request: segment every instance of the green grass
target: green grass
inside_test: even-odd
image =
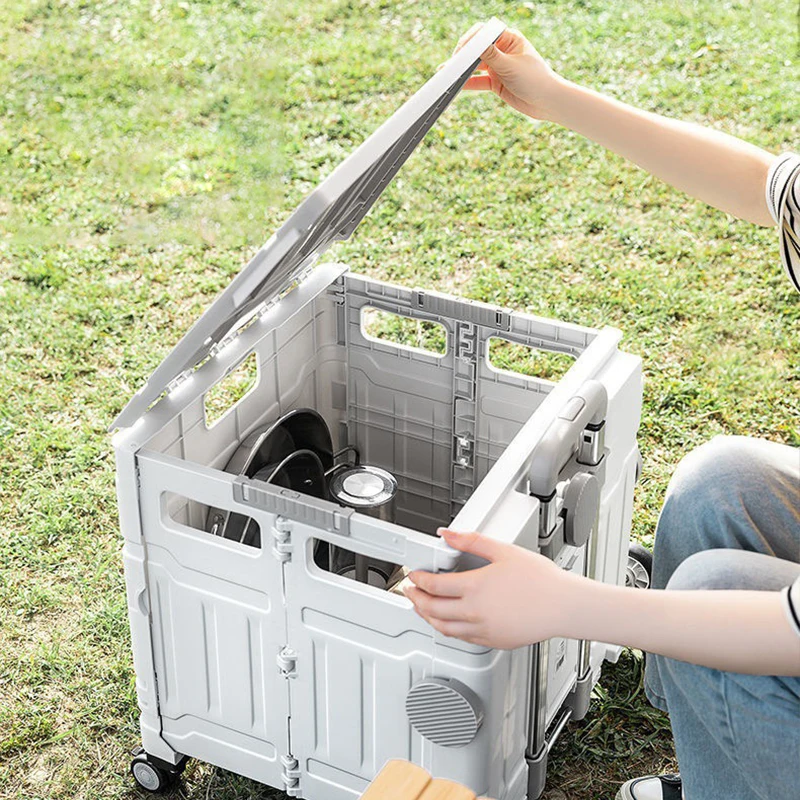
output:
[[[434,3],[373,0],[258,2],[6,0],[0,10],[0,473],[0,797],[21,799],[133,798],[126,751],[138,741],[108,424],[211,299],[313,186],[436,68],[471,21],[494,13],[524,30],[563,74],[643,107],[709,123],[775,150],[797,144],[797,44],[793,9],[762,0],[475,2]],[[719,432],[750,434],[799,444],[800,305],[781,273],[774,234],[706,209],[575,135],[516,116],[489,96],[457,98],[350,241],[333,254],[374,277],[434,288],[576,323],[620,327],[626,349],[643,356],[646,376],[641,444],[646,464],[636,501],[635,536],[649,544],[668,477],[684,453]],[[548,798],[607,799],[626,774],[663,767],[672,755],[664,718],[646,707],[639,688],[638,663],[631,656],[608,672],[588,721],[570,727],[555,754]],[[195,763],[179,796],[225,800],[273,796],[251,782]]]

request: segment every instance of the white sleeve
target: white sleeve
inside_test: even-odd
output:
[[[766,200],[769,211],[779,228],[781,259],[788,277],[798,291],[800,291],[800,155],[792,153],[785,153],[775,159],[769,170],[766,185]]]
[[[800,635],[800,577],[790,586],[785,588],[782,593],[784,608],[790,623],[799,637]]]

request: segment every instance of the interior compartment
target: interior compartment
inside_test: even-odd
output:
[[[596,334],[593,330],[547,320],[517,316],[492,306],[389,284],[346,273],[281,325],[266,331],[253,348],[257,363],[257,382],[210,426],[206,418],[205,391],[147,443],[144,449],[166,454],[222,471],[245,439],[295,409],[315,409],[329,427],[334,451],[355,447],[362,464],[378,467],[393,475],[398,484],[391,521],[430,534],[451,521],[555,383],[545,378],[496,367],[496,363],[513,366],[514,347],[577,360]],[[197,526],[210,513],[187,502],[180,512]],[[232,357],[226,374],[234,373],[249,356],[236,358],[222,350],[215,358]],[[508,343],[504,363],[496,357],[498,339]],[[422,341],[409,336],[416,328]],[[404,326],[404,319],[422,324]]]

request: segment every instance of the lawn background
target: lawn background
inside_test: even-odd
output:
[[[0,305],[0,798],[133,798],[128,751],[138,741],[108,423],[204,308],[308,191],[432,73],[471,22],[494,14],[522,29],[564,75],[643,107],[713,125],[776,151],[798,145],[798,44],[794,3],[630,0],[468,3],[240,0],[236,2],[5,0],[0,9]],[[718,433],[751,434],[800,445],[800,304],[781,273],[774,230],[759,230],[691,201],[596,146],[551,124],[535,125],[486,96],[459,96],[348,243],[336,246],[332,254],[371,276],[446,291],[576,323],[621,328],[624,348],[644,358],[646,380],[641,445],[646,465],[636,500],[635,536],[648,545],[669,475],[684,453]],[[642,662],[630,653],[605,678],[587,722],[569,727],[554,756],[548,798],[610,798],[623,777],[670,764],[671,750],[664,718],[644,704],[638,680]],[[282,796],[206,765],[192,765],[176,797],[224,799]]]

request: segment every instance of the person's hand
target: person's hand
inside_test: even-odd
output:
[[[506,29],[495,43],[484,52],[476,73],[468,79],[464,87],[468,90],[493,91],[504,101],[520,112],[536,119],[552,119],[551,105],[564,82],[550,67],[523,34],[514,29]],[[474,35],[480,27],[479,22],[461,37],[455,50],[460,50]]]
[[[583,580],[564,571],[547,558],[514,545],[501,543],[476,533],[460,533],[440,528],[439,533],[452,548],[473,554],[490,562],[486,567],[458,573],[438,574],[414,571],[408,576],[414,585],[406,589],[405,594],[413,603],[418,614],[440,633],[482,646],[504,649],[512,649],[559,635],[565,635],[577,592],[575,583]]]

